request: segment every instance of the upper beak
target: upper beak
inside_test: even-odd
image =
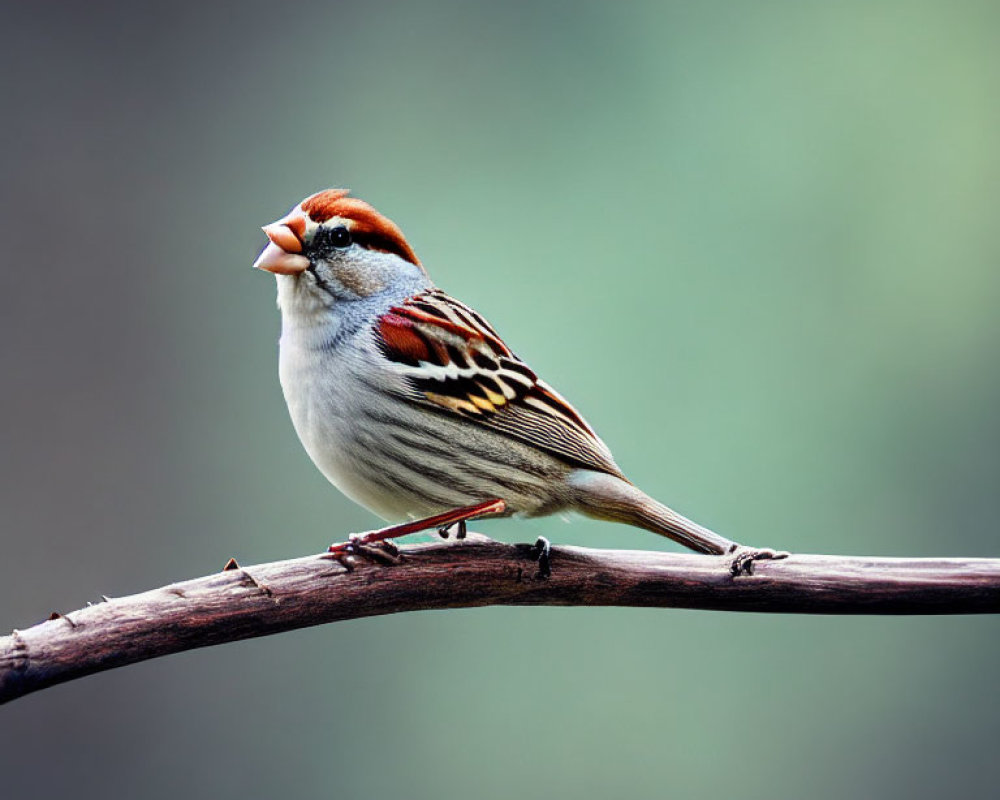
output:
[[[289,216],[261,228],[270,241],[254,263],[252,267],[276,274],[287,275],[294,275],[305,271],[310,265],[309,259],[301,254],[302,248],[301,237],[305,230],[304,220],[294,212]]]

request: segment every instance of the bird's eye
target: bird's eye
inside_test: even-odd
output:
[[[352,242],[351,234],[345,226],[337,226],[329,230],[327,238],[330,245],[336,248],[345,248],[350,246]]]

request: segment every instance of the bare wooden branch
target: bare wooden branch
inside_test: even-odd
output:
[[[553,547],[551,578],[539,576],[528,545],[508,545],[472,533],[466,541],[403,546],[397,560],[376,552],[374,557],[349,556],[345,565],[321,555],[241,568],[232,561],[219,573],[126,597],[109,599],[0,638],[0,703],[43,688],[89,674],[185,650],[341,620],[415,610],[494,605],[568,605],[666,607],[813,614],[955,614],[1000,612],[1000,559],[913,559],[794,555],[782,561],[760,562],[753,576],[731,577],[728,557],[642,551],[619,551]]]

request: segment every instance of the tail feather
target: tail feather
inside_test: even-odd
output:
[[[690,520],[650,497],[627,481],[612,475],[588,470],[580,470],[571,477],[571,482],[576,492],[576,509],[590,517],[627,524],[645,529],[669,538],[695,551],[708,554],[724,554],[732,551],[737,544]]]

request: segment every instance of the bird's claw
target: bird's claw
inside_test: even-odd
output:
[[[401,563],[403,558],[398,547],[392,542],[388,540],[374,541],[365,541],[365,535],[351,534],[346,542],[332,544],[328,549],[328,556],[337,561],[349,571],[353,571],[353,565],[347,559],[351,556],[358,556],[383,565],[395,565]]]
[[[729,570],[732,577],[739,577],[743,575],[750,576],[754,574],[754,562],[765,560],[780,560],[788,557],[790,553],[783,551],[778,551],[768,548],[737,547],[730,552],[735,554],[729,566]]]
[[[439,536],[444,539],[448,539],[452,530],[454,529],[456,539],[461,540],[465,539],[467,535],[467,521],[463,519],[449,525],[443,526],[438,529]]]
[[[551,575],[551,543],[544,537],[539,537],[529,551],[532,559],[538,561],[538,568],[537,577],[542,578],[549,578]]]

